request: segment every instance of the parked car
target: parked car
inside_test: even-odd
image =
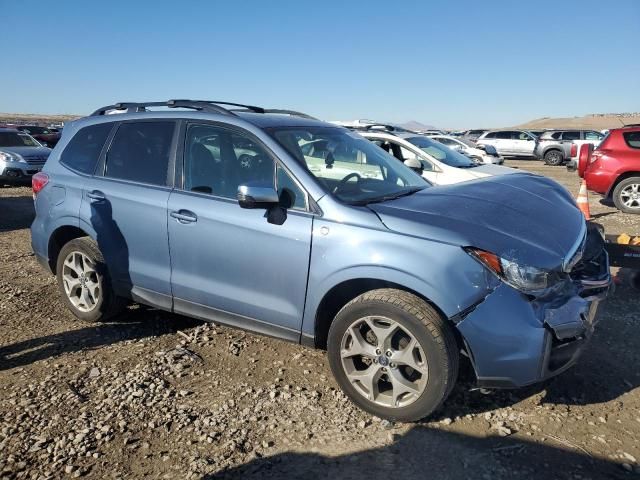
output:
[[[502,165],[504,162],[504,158],[502,158],[494,147],[489,145],[483,146],[477,146],[469,141],[464,141],[454,137],[443,135],[433,135],[430,138],[439,142],[451,149],[455,150],[480,163]]]
[[[571,153],[572,143],[576,145],[576,150],[579,150],[581,144],[589,143],[596,147],[605,136],[599,132],[590,130],[548,130],[541,135],[536,142],[534,152],[537,159],[544,160],[547,165],[561,165],[571,158]]]
[[[12,183],[29,181],[34,174],[40,171],[51,151],[51,149],[44,147],[31,136],[23,132],[13,129],[0,128],[0,184]]]
[[[40,142],[44,146],[50,147],[54,147],[58,142],[61,136],[60,130],[52,128],[33,125],[20,125],[15,128],[30,135]]]
[[[181,101],[115,104],[66,126],[69,130],[33,182],[36,216],[31,228],[33,249],[39,262],[55,274],[63,301],[79,319],[98,322],[114,316],[131,300],[176,313],[217,322],[327,349],[330,365],[339,385],[356,405],[379,417],[409,422],[430,414],[445,400],[456,381],[461,350],[471,360],[479,387],[518,387],[559,374],[574,363],[591,336],[596,306],[611,282],[601,235],[589,228],[568,191],[550,179],[521,172],[505,177],[489,177],[460,185],[431,187],[425,180],[372,143],[344,128],[294,115],[270,114],[263,108],[207,102]],[[147,106],[182,107],[177,111],[144,111]],[[123,110],[121,115],[104,115],[111,110]]]
[[[412,162],[416,160],[421,164],[421,175],[434,185],[442,185],[463,182],[493,175],[514,174],[516,170],[495,165],[482,165],[463,155],[428,137],[387,125],[377,124],[355,129],[359,134],[371,141],[392,155],[401,162]]]
[[[468,130],[462,133],[461,137],[465,140],[467,140],[475,143],[478,138],[482,135],[488,131],[489,130],[483,129],[471,129],[473,130]]]
[[[476,142],[477,145],[490,145],[494,147],[501,156],[518,157],[534,157],[534,150],[537,137],[528,131],[522,130],[494,130],[485,133],[478,138]]]
[[[603,195],[614,202],[615,206],[622,212],[640,214],[640,126],[612,129],[584,163],[578,165],[579,175],[585,179],[588,189]]]

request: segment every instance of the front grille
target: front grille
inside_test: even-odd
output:
[[[37,166],[43,166],[46,161],[48,156],[46,155],[40,155],[38,156],[24,156],[25,161],[30,165]]]

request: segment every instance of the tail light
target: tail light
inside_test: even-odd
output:
[[[572,157],[576,157],[577,155],[577,144],[573,143],[571,144],[570,155]]]
[[[32,188],[34,201],[39,192],[46,186],[49,180],[49,176],[45,173],[39,172],[32,176]]]
[[[580,151],[578,159],[578,173],[581,178],[583,178],[588,164],[591,162],[591,158],[593,150],[593,144],[584,144],[580,146]]]

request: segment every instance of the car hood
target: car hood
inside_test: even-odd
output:
[[[488,164],[483,164],[473,168],[472,170],[479,173],[492,176],[509,174],[520,173],[517,169],[506,167],[498,165]]]
[[[573,250],[584,227],[584,218],[567,190],[549,178],[519,172],[506,176],[495,176],[453,185],[429,187],[412,195],[381,203],[372,203],[367,206],[376,213],[386,227],[395,232],[457,245],[462,247],[471,246],[485,250],[520,264],[549,269],[558,269],[568,254]]]
[[[46,156],[50,155],[51,149],[46,147],[16,146],[18,147],[0,147],[0,151],[4,151],[17,154],[23,156],[24,158]]]

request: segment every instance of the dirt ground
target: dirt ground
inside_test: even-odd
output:
[[[0,188],[0,478],[330,478],[563,479],[640,478],[640,292],[622,283],[599,310],[600,325],[589,348],[577,366],[545,384],[521,390],[484,393],[471,390],[471,375],[464,368],[458,385],[442,409],[429,419],[417,424],[393,424],[373,418],[355,408],[336,387],[323,352],[142,307],[132,307],[116,322],[90,325],[76,320],[63,306],[54,278],[44,274],[31,253],[29,229],[33,214],[30,188]],[[591,213],[611,233],[640,234],[640,217],[622,214],[591,196]],[[561,167],[549,167],[533,161],[508,161],[508,165],[551,176],[577,194],[578,178]]]

